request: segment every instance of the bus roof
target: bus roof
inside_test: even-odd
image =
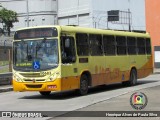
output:
[[[42,26],[28,27],[19,29],[16,31],[23,30],[38,28],[48,28],[55,27],[61,29],[62,32],[70,32],[81,33],[96,34],[112,35],[125,36],[133,36],[149,38],[150,37],[149,33],[144,33],[132,32],[124,31],[108,30],[102,29],[90,28],[75,26],[67,26],[51,25],[44,25],[46,26]]]
[[[62,30],[62,31],[66,32],[64,31],[69,32],[83,33],[96,34],[102,34],[111,35],[126,36],[133,36],[149,38],[150,37],[149,33],[143,33],[133,32],[123,31],[109,30],[101,29],[89,28],[74,26],[60,26]]]
[[[48,28],[57,27],[59,26],[51,25],[44,25],[42,26],[34,26],[21,28],[17,29],[16,31],[24,30],[37,28]]]

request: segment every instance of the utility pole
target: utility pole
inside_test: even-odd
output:
[[[77,0],[77,24],[79,27],[79,0]]]
[[[128,19],[129,29],[130,33],[131,31],[131,18],[130,5],[130,0],[128,0],[128,5],[129,3],[128,7],[129,5],[128,12],[128,17],[129,21]]]
[[[26,4],[27,12],[27,27],[29,27],[29,9],[28,0],[26,0]]]
[[[55,18],[56,22],[55,21],[56,25],[60,24],[58,22],[58,0],[56,0],[56,7],[57,5],[56,10],[56,20]]]
[[[129,17],[128,15],[129,19],[129,30],[131,33],[131,21],[130,18],[131,20],[130,16],[131,12],[130,14],[130,9],[128,9],[128,13]]]

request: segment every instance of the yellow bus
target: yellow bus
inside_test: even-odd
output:
[[[146,33],[139,33],[122,31],[106,30],[97,29],[91,28],[86,28],[75,26],[37,26],[35,27],[31,27],[20,29],[15,32],[13,44],[13,85],[14,91],[39,91],[41,95],[49,95],[53,91],[64,91],[77,89],[81,95],[87,94],[88,88],[100,85],[107,85],[116,83],[120,83],[131,86],[136,84],[138,78],[142,78],[148,76],[153,72],[150,35]]]

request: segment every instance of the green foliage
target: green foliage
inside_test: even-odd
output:
[[[17,15],[17,13],[16,12],[11,10],[7,10],[6,8],[2,8],[0,11],[0,14],[1,22],[4,23],[4,29],[8,31],[8,35],[10,36],[10,30],[13,26],[14,21],[15,22],[18,22]]]

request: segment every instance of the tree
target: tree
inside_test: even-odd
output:
[[[4,23],[3,29],[7,31],[9,36],[10,36],[10,31],[11,33],[10,29],[14,26],[13,25],[14,22],[18,22],[17,13],[16,12],[11,10],[7,10],[7,9],[2,7],[1,11],[0,9],[0,14],[1,22]]]

